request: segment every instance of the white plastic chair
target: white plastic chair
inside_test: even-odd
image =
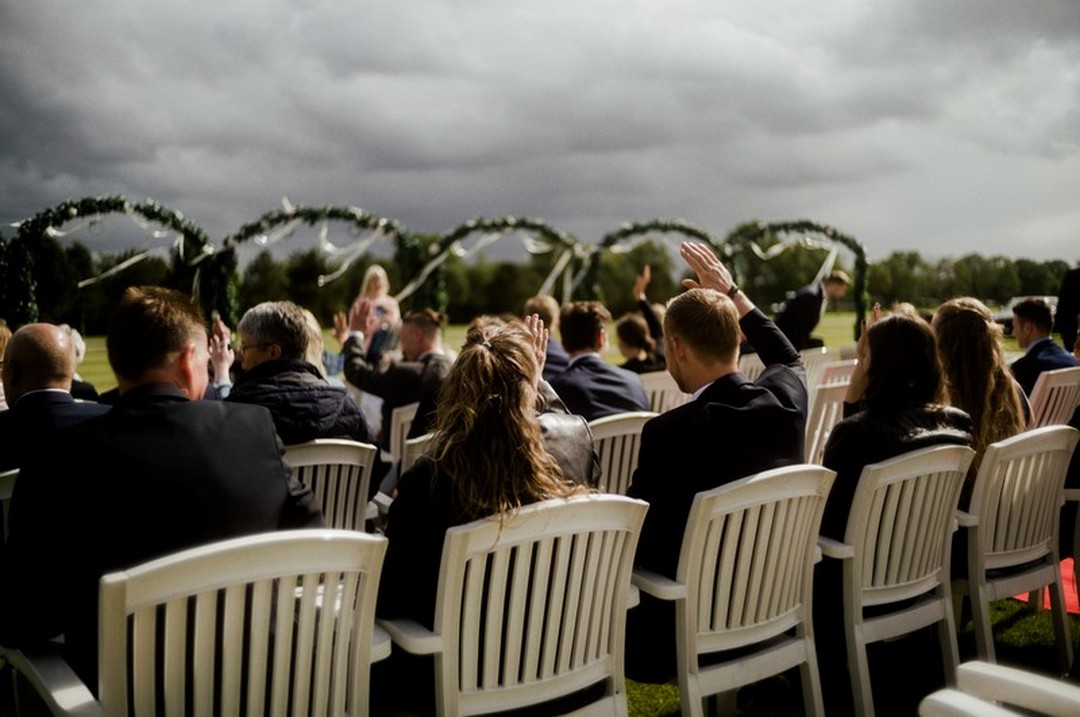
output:
[[[601,465],[601,474],[598,489],[603,492],[625,495],[633,472],[637,465],[641,434],[644,424],[659,414],[652,412],[627,412],[604,417],[588,423],[592,433],[594,450],[599,457]]]
[[[704,715],[704,699],[800,666],[806,713],[822,716],[823,710],[811,616],[811,597],[817,537],[826,499],[836,473],[819,466],[792,466],[765,472],[696,495],[689,515],[675,580],[641,569],[634,570],[633,583],[643,591],[660,599],[676,601],[676,632],[678,676],[683,716],[694,717]],[[737,657],[701,667],[700,657],[740,648]],[[758,644],[756,653],[746,650]]]
[[[978,659],[995,662],[995,654],[989,609],[991,601],[1025,592],[1049,588],[1062,675],[1069,671],[1073,656],[1058,556],[1058,536],[1061,501],[1066,471],[1080,435],[1080,431],[1066,426],[1049,426],[1020,434],[987,446],[975,480],[968,512],[960,512],[960,525],[967,529],[967,577],[953,580],[954,595],[970,594]]]
[[[761,374],[764,370],[765,366],[757,353],[740,355],[738,366],[739,372],[751,381],[755,381]]]
[[[831,385],[837,383],[849,383],[852,374],[858,363],[857,359],[848,359],[846,360],[832,361],[828,362],[823,365],[816,385]],[[813,388],[813,385],[808,382],[808,388]]]
[[[958,689],[939,690],[925,698],[919,708],[919,714],[925,717],[989,717],[1039,714],[1054,717],[1074,717],[1080,713],[1080,687],[1055,679],[1016,668],[976,661],[961,664],[957,671]],[[1024,711],[1013,711],[1005,706],[1014,706]]]
[[[848,386],[846,382],[845,383],[819,384],[812,391],[811,409],[806,423],[805,446],[805,463],[821,465],[823,461],[824,450],[832,430],[843,418],[843,405]]]
[[[391,413],[390,438],[389,442],[390,452],[390,462],[397,462],[401,460],[404,452],[405,443],[418,409],[419,401],[394,408]]]
[[[849,671],[852,681],[856,713],[870,717],[875,715],[865,648],[870,643],[895,637],[937,623],[947,684],[953,684],[958,655],[949,573],[952,532],[961,488],[975,451],[963,446],[937,446],[908,453],[882,462],[865,466],[855,492],[843,543],[822,536],[818,539],[826,557],[843,560],[843,607]],[[882,608],[891,604],[906,605],[872,617],[864,616],[865,607]]]
[[[649,402],[650,410],[657,413],[661,413],[684,404],[690,399],[690,395],[682,392],[670,374],[666,370],[639,374],[642,384]]]
[[[102,577],[99,610],[99,701],[58,656],[34,658],[15,649],[6,652],[13,665],[36,688],[54,714],[129,715],[129,694],[135,714],[155,714],[158,701],[169,715],[239,714],[240,704],[247,702],[246,714],[367,715],[370,661],[389,655],[389,640],[373,626],[375,599],[387,539],[348,531],[320,529],[266,533],[205,545]],[[334,611],[325,610],[327,596],[333,596]]]
[[[9,516],[9,507],[15,484],[19,471],[17,468],[16,469],[0,473],[0,509],[2,509],[3,539],[3,543],[6,543],[10,531]]]
[[[800,351],[800,356],[805,369],[806,384],[808,388],[812,388],[818,385],[824,366],[828,363],[831,358],[826,347],[816,347]]]
[[[1029,428],[1037,428],[1049,425],[1060,425],[1068,423],[1080,402],[1080,366],[1044,372],[1040,374],[1032,391],[1030,399],[1032,417]]]
[[[374,445],[343,439],[318,439],[310,442],[285,447],[284,459],[297,477],[312,489],[321,507],[325,521],[330,527],[348,530],[364,531],[367,514],[369,484],[378,450]]]
[[[433,437],[432,432],[418,437],[406,440],[403,448],[400,466],[400,474],[404,474],[424,453],[428,447]]]
[[[592,494],[540,502],[499,517],[494,516],[447,530],[442,558],[433,632],[410,620],[379,620],[397,644],[410,653],[435,655],[437,704],[440,717],[508,711],[552,700],[602,682],[606,688],[601,700],[575,714],[627,715],[623,667],[624,627],[633,558],[647,503],[620,496]]]

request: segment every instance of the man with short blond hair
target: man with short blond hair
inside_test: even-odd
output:
[[[695,494],[770,469],[802,462],[807,403],[805,372],[800,357],[781,331],[761,313],[733,281],[730,272],[704,245],[684,243],[680,252],[699,278],[683,282],[691,289],[670,302],[665,316],[664,335],[667,370],[692,400],[649,421],[642,432],[638,463],[627,494],[650,502],[640,537],[635,562],[638,566],[674,579],[688,514]],[[626,675],[641,682],[665,682],[674,674],[675,656],[673,634],[674,612],[670,605],[642,594],[640,606],[628,614]],[[756,382],[737,372],[740,329],[757,349],[766,368]]]

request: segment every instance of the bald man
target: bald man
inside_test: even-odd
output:
[[[6,348],[1,375],[9,410],[0,413],[0,472],[22,467],[24,461],[36,451],[46,449],[54,432],[107,412],[110,407],[91,403],[77,403],[70,394],[75,362],[75,357],[70,335],[55,325],[38,323],[24,326],[14,333]]]

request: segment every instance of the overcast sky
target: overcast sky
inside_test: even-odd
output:
[[[155,198],[203,226],[215,242],[281,203],[354,205],[399,221],[414,232],[447,232],[473,216],[529,215],[591,243],[624,222],[679,217],[720,237],[742,221],[808,218],[857,237],[873,261],[901,248],[933,257],[973,252],[1080,261],[1080,1],[992,0],[640,1],[413,0],[409,2],[266,0],[61,2],[0,3],[0,222],[6,225],[69,198],[119,193],[134,199]]]

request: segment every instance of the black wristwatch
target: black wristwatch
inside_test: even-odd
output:
[[[740,290],[738,286],[733,283],[732,284],[727,292],[727,296],[732,299],[733,299],[739,294]]]

